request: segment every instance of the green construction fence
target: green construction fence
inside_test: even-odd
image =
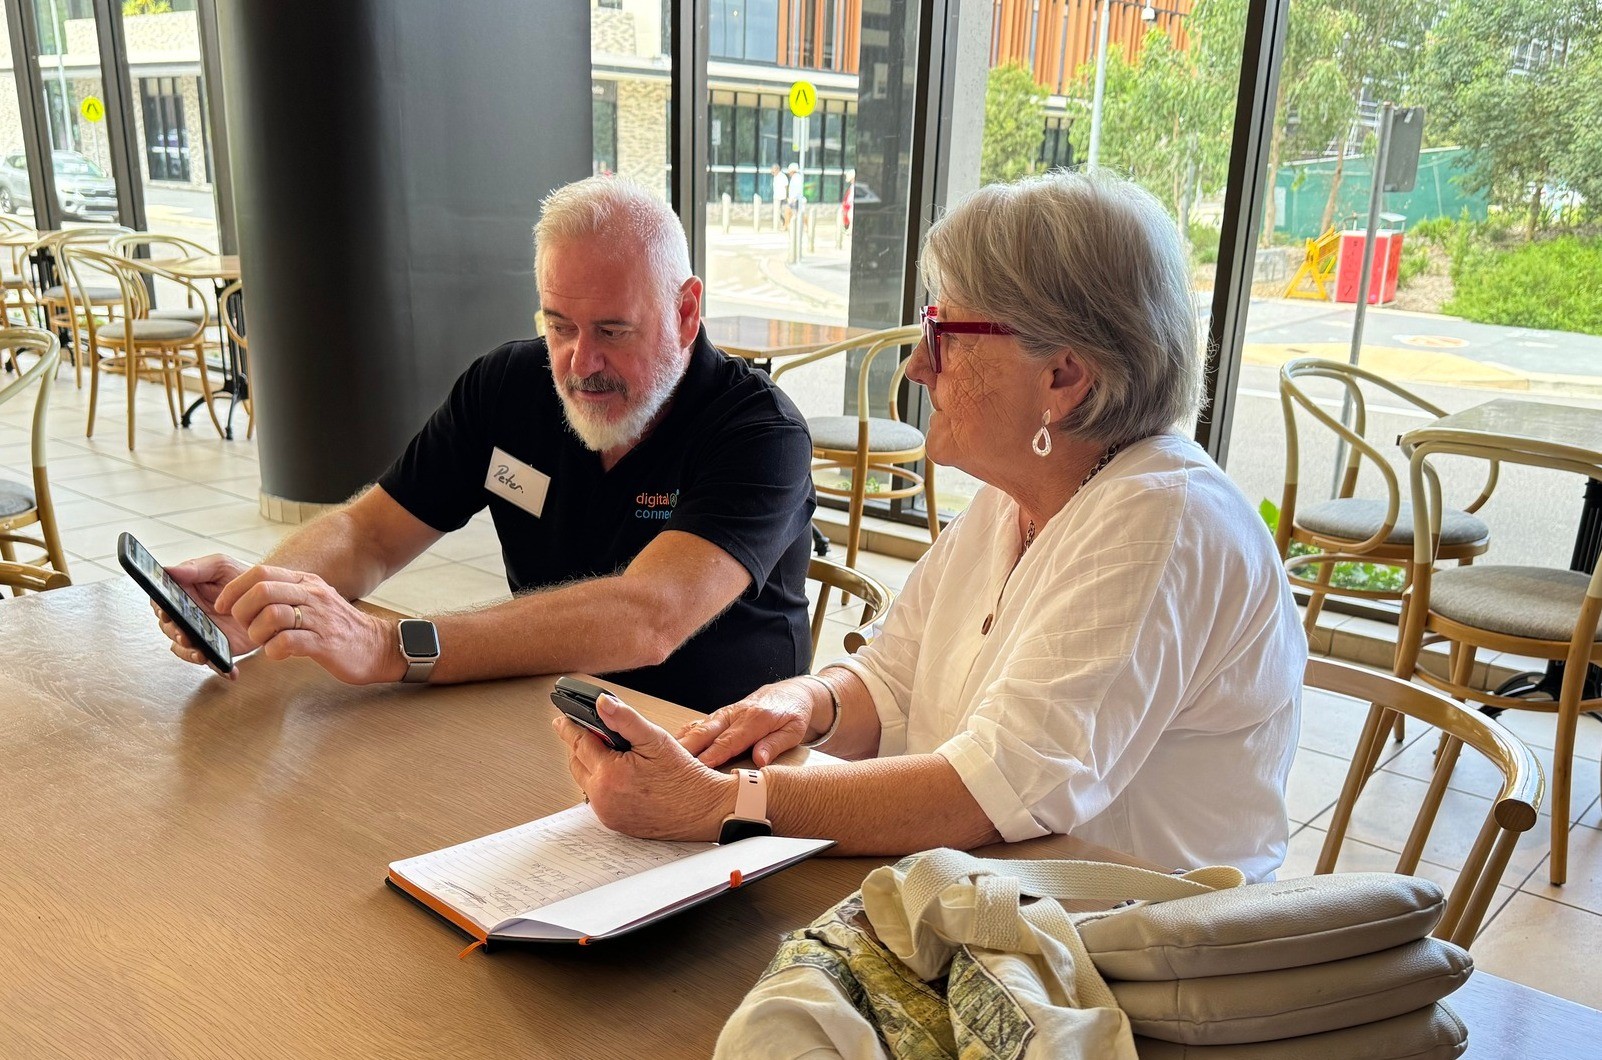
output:
[[[1485,220],[1488,201],[1483,193],[1469,193],[1463,188],[1461,179],[1469,169],[1469,151],[1456,146],[1421,150],[1415,190],[1385,194],[1382,211],[1402,215],[1408,228],[1420,221],[1441,216],[1456,218],[1466,209],[1471,220]],[[1333,158],[1280,165],[1275,181],[1275,233],[1295,239],[1312,238],[1322,233],[1321,223],[1336,163]],[[1346,158],[1333,222],[1337,228],[1361,228],[1366,221],[1371,190],[1372,156]]]

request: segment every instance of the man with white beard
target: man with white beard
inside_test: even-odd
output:
[[[666,205],[626,180],[593,178],[556,190],[545,200],[535,234],[535,271],[548,337],[509,343],[475,361],[388,472],[350,503],[290,535],[257,567],[215,555],[177,565],[168,572],[220,622],[236,656],[259,647],[268,658],[308,657],[345,682],[461,681],[572,671],[611,675],[642,691],[707,711],[739,699],[761,685],[807,671],[811,650],[804,585],[814,498],[810,477],[811,444],[802,415],[765,375],[713,348],[699,325],[702,281],[692,275],[682,225]],[[351,605],[487,505],[495,522],[513,600],[484,608],[399,622],[370,615]],[[195,647],[158,611],[175,655],[203,663]]]

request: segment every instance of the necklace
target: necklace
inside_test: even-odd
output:
[[[1097,461],[1087,472],[1075,490],[1075,496],[1080,491],[1101,471],[1108,465],[1118,452],[1119,446],[1115,444],[1108,447]],[[1037,528],[1035,522],[1031,519],[1028,523],[1023,545],[1023,551],[1027,551],[1034,541],[1037,535]]]
[[[1001,598],[1004,594],[1011,577],[1023,555],[1033,543],[1037,535],[1037,528],[1034,520],[1029,520],[1022,549],[1002,585],[995,606],[983,621],[981,628],[981,636],[988,635],[994,623],[995,616],[1000,607]],[[1118,452],[1119,446],[1115,444],[1108,447],[1094,465],[1090,468],[1074,491],[1075,496],[1101,471],[1108,465]]]

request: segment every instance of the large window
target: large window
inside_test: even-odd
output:
[[[1270,167],[1272,193],[1260,203],[1262,223],[1239,387],[1235,392],[1227,471],[1252,500],[1280,501],[1285,453],[1277,384],[1278,369],[1288,358],[1310,355],[1357,362],[1454,413],[1502,396],[1602,406],[1602,233],[1597,206],[1601,202],[1602,20],[1594,3],[1533,4],[1506,0],[1401,0],[1355,5],[1353,18],[1323,0],[1292,0]],[[1481,515],[1490,527],[1494,562],[1566,567],[1575,543],[1582,493],[1571,475],[1508,465]],[[1373,187],[1383,101],[1423,109],[1423,144],[1412,188],[1382,193],[1378,224],[1393,252],[1377,254],[1360,346],[1352,350],[1362,245]],[[1304,422],[1300,507],[1333,495],[1336,448],[1331,434]],[[1399,471],[1404,465],[1394,437],[1433,418],[1397,400],[1369,410],[1369,435]],[[1329,277],[1297,275],[1311,242],[1333,229],[1336,241],[1324,263]],[[1480,485],[1470,468],[1455,482],[1447,464],[1446,503],[1466,505]],[[1382,488],[1372,467],[1359,478],[1358,495],[1375,497]],[[1342,414],[1341,394],[1315,390],[1333,416]]]
[[[188,182],[190,178],[190,146],[185,124],[185,109],[177,78],[162,77],[158,78],[140,78],[139,83],[143,120],[147,172],[151,180]]]
[[[709,110],[710,168],[708,186],[709,200],[716,205],[726,193],[736,202],[748,205],[756,195],[769,204],[773,201],[772,166],[802,165],[797,123],[788,106],[787,97],[776,93],[740,92],[714,89]],[[839,204],[855,158],[855,101],[837,98],[821,99],[807,122],[803,185],[807,203]]]
[[[952,145],[961,164],[952,167],[977,184],[1008,181],[1092,160],[1091,129],[1099,126],[1094,161],[1134,179],[1163,203],[1189,241],[1194,297],[1199,308],[1211,298],[1231,132],[1233,108],[1240,72],[1245,4],[1191,4],[1190,0],[1171,0],[1161,5],[1123,0],[1047,0],[998,0],[983,18],[991,26],[990,65],[983,89],[958,102],[968,116],[981,109],[982,137]],[[945,513],[965,509],[979,483],[955,469],[939,468],[935,475],[938,502]],[[1109,17],[1104,50],[1096,20],[1104,9]],[[953,200],[969,189],[959,185],[947,189]],[[1097,101],[1098,68],[1104,89]],[[1198,356],[1204,337],[1198,328]]]
[[[709,21],[709,52],[712,58],[770,63],[776,61],[778,42],[778,0],[710,0]]]
[[[597,173],[614,173],[667,197],[669,184],[669,139],[672,123],[671,74],[671,14],[668,0],[591,0],[591,30],[593,170]]]
[[[592,172],[596,174],[616,174],[618,164],[617,105],[617,84],[610,81],[596,81],[592,83],[593,157]]]

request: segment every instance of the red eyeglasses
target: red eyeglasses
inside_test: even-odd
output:
[[[937,375],[942,369],[940,338],[942,333],[996,335],[1015,335],[1015,330],[1005,324],[977,321],[944,322],[938,321],[938,306],[929,305],[922,310],[921,315],[924,342],[928,350],[932,369]]]

